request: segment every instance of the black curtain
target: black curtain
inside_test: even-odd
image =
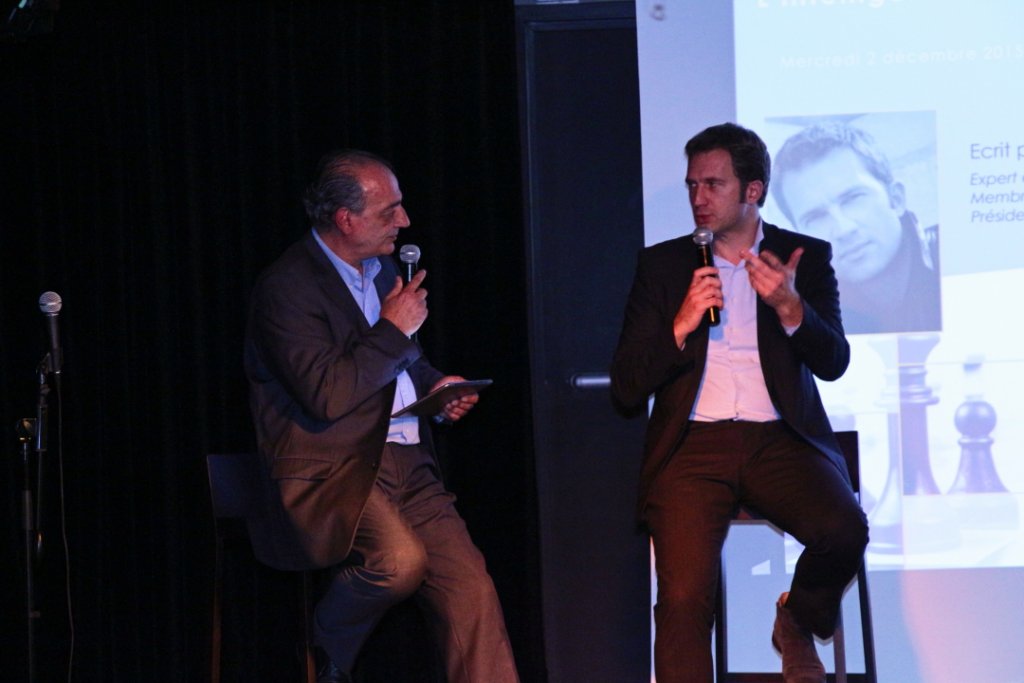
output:
[[[25,659],[20,457],[13,427],[18,418],[34,416],[39,390],[37,366],[48,345],[38,295],[50,289],[64,298],[60,321],[65,360],[59,411],[63,443],[50,442],[42,499],[44,550],[38,578],[40,680],[61,680],[70,642],[61,519],[66,520],[75,681],[200,681],[206,678],[213,535],[205,475],[205,453],[254,449],[240,356],[247,297],[256,274],[307,228],[299,198],[321,153],[342,145],[370,149],[394,161],[413,226],[403,237],[422,246],[431,313],[420,337],[436,367],[495,381],[470,419],[439,438],[448,482],[497,582],[524,681],[544,681],[529,400],[513,9],[512,3],[446,0],[131,2],[67,2],[60,3],[53,32],[0,43],[0,420],[4,505],[1,679],[21,680]],[[282,612],[289,584],[270,572],[238,569],[226,648],[239,680],[291,680],[292,665]]]

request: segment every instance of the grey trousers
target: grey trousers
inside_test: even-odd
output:
[[[351,555],[339,568],[313,613],[316,641],[342,671],[350,672],[361,647],[388,608],[412,595],[422,610],[441,651],[449,683],[515,683],[519,681],[499,601],[481,553],[473,544],[464,523],[454,507],[454,496],[444,489],[429,451],[423,447],[388,444],[383,454],[378,477],[359,522]]]

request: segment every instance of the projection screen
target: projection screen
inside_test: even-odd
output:
[[[733,120],[760,133],[773,157],[773,189],[762,214],[767,222],[830,238],[853,358],[844,378],[819,385],[834,428],[859,431],[863,496],[873,538],[867,554],[880,680],[905,683],[1024,682],[1024,523],[1024,325],[1020,300],[1024,279],[1024,4],[1015,0],[670,0],[636,1],[642,125],[645,240],[650,245],[694,230],[683,181],[685,140],[708,125]],[[734,527],[724,553],[730,581],[731,668],[741,670],[779,669],[768,643],[775,590],[786,588],[799,547],[762,530]],[[839,197],[847,215],[856,215],[859,198],[850,179],[856,173],[889,174],[889,211],[841,224],[828,220],[819,197]],[[855,591],[850,591],[845,608],[852,671],[860,655]],[[831,151],[815,157],[812,142],[831,136],[857,139],[862,153]],[[900,258],[914,260],[911,270],[899,267]]]

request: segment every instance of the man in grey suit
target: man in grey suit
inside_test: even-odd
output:
[[[713,677],[710,647],[721,550],[737,505],[750,506],[805,545],[789,591],[778,598],[772,642],[781,653],[786,683],[825,683],[825,671],[814,649],[813,635],[829,637],[834,630],[842,592],[860,566],[867,541],[867,523],[850,485],[846,467],[813,379],[835,380],[849,364],[829,243],[766,224],[759,218],[771,172],[766,146],[755,133],[734,124],[722,124],[701,132],[687,143],[687,185],[696,226],[713,232],[713,265],[701,265],[692,235],[642,249],[611,371],[613,397],[623,408],[636,409],[655,396],[648,424],[638,510],[653,540],[657,578],[655,669],[658,683],[711,683]],[[720,308],[721,324],[710,326],[707,311]]]
[[[326,155],[304,201],[313,228],[262,274],[253,291],[245,351],[245,362],[260,453],[266,464],[264,530],[253,542],[282,569],[331,568],[332,579],[314,614],[316,640],[327,656],[318,675],[323,682],[347,680],[362,644],[388,607],[415,595],[440,646],[450,683],[513,683],[518,680],[498,598],[483,561],[439,476],[426,418],[391,416],[437,386],[463,378],[443,375],[428,363],[414,337],[428,315],[423,269],[405,283],[391,257],[399,231],[410,225],[398,183],[390,164],[375,155],[357,150],[344,150]],[[454,422],[462,418],[478,399],[475,394],[448,402],[438,417]]]

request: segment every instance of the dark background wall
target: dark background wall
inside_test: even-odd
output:
[[[441,439],[448,481],[498,584],[524,681],[544,681],[529,396],[513,5],[475,0],[307,2],[257,0],[185,3],[159,2],[63,2],[52,33],[0,45],[0,438],[2,486],[3,642],[1,679],[21,680],[24,665],[19,458],[12,427],[17,418],[35,415],[38,363],[46,348],[39,293],[52,289],[63,297],[62,499],[58,499],[56,446],[45,461],[44,555],[40,568],[40,665],[46,680],[61,680],[68,642],[59,511],[65,509],[77,681],[197,681],[205,677],[212,542],[203,456],[208,452],[253,448],[240,353],[247,295],[256,274],[306,228],[298,199],[319,155],[333,146],[359,146],[394,160],[414,225],[405,238],[422,246],[432,313],[420,336],[435,364],[445,370],[495,379],[473,417]],[[280,588],[277,577],[254,570],[242,576],[226,656],[244,680],[288,680],[291,662],[281,655]]]

